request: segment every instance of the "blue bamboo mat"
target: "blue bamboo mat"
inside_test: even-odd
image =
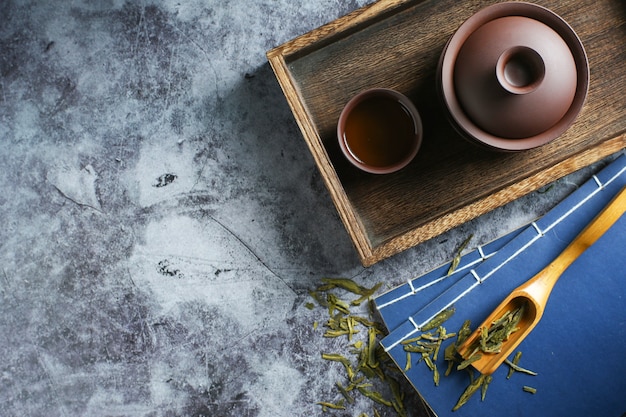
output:
[[[626,215],[564,272],[553,290],[541,322],[517,349],[523,352],[520,365],[538,372],[537,376],[516,373],[509,379],[505,378],[509,369],[502,365],[494,374],[483,402],[477,393],[459,411],[451,411],[470,380],[466,371],[457,371],[446,377],[442,375],[447,367],[441,353],[436,364],[441,374],[439,386],[434,385],[432,371],[414,354],[410,368],[403,373],[438,416],[583,416],[598,415],[619,417],[626,412],[626,249]],[[453,306],[457,311],[444,325],[449,332],[456,332],[465,320],[470,319],[474,328],[489,314],[510,291],[533,276],[554,259],[626,184],[626,155],[622,155],[574,192],[543,217],[522,230],[516,231],[490,244],[464,255],[454,274],[447,276],[448,264],[377,297],[374,301],[390,333],[380,342],[402,371],[406,368],[407,356],[401,341],[420,335],[420,327],[442,310]],[[522,389],[526,385],[537,389],[536,394],[530,394]],[[455,342],[451,339],[442,346]]]

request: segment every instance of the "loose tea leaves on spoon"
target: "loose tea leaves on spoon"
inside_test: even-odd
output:
[[[480,337],[472,344],[470,349],[471,353],[468,360],[474,358],[473,361],[480,359],[475,356],[479,354],[489,354],[500,353],[503,343],[507,341],[510,335],[519,330],[518,324],[523,316],[528,302],[524,302],[512,311],[507,311],[498,319],[492,322],[489,328],[483,326],[480,331]]]

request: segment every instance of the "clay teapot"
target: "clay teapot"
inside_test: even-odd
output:
[[[486,7],[465,21],[450,39],[441,56],[438,72],[438,80],[441,96],[452,124],[465,138],[495,150],[518,151],[541,146],[560,136],[574,121],[582,108],[588,91],[589,73],[586,53],[577,35],[564,20],[546,8],[527,2],[505,2]]]

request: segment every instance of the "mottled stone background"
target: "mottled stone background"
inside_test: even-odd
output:
[[[536,193],[368,269],[362,268],[264,55],[267,50],[368,3],[364,0],[194,0],[0,1],[0,220],[0,416],[310,416],[322,413],[315,401],[334,400],[334,382],[341,377],[341,366],[321,360],[319,352],[337,349],[337,341],[324,339],[311,323],[325,318],[323,309],[307,310],[308,293],[323,276],[348,276],[367,286],[383,281],[382,291],[448,260],[459,243],[473,232],[473,247],[540,216],[598,167],[562,179],[545,193]],[[350,410],[331,415],[372,415],[372,403],[361,398]],[[405,386],[411,415],[417,415],[415,392]],[[381,408],[381,415],[393,415],[392,410]]]

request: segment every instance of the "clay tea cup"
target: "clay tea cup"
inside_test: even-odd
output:
[[[349,162],[356,167],[366,172],[376,174],[383,174],[395,172],[407,166],[415,157],[421,145],[423,133],[422,122],[417,109],[408,97],[394,90],[382,88],[375,88],[366,90],[356,95],[349,101],[341,112],[337,126],[337,136],[341,150]]]

